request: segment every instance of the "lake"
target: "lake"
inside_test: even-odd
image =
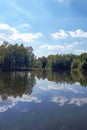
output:
[[[30,72],[0,72],[0,130],[87,130],[87,74],[83,73],[85,74],[74,72],[50,72],[52,71],[46,72],[32,71]]]

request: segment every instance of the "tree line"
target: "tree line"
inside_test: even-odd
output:
[[[69,54],[65,54],[61,55],[63,54],[59,55],[58,54],[56,55],[49,55],[48,57],[44,57],[44,56],[40,58],[38,58],[35,62],[35,68],[40,68],[38,69],[42,68],[40,69],[52,70],[56,71],[57,70],[78,70],[82,71],[85,70],[86,72],[87,68],[87,53],[84,53],[79,55]]]
[[[22,69],[26,69],[30,67],[31,67],[32,62],[35,58],[35,55],[33,53],[33,48],[31,47],[24,47],[24,46],[23,44],[19,45],[17,44],[13,45],[8,43],[9,42],[3,42],[3,44],[1,44],[0,49],[0,69],[3,70],[11,70]]]
[[[18,70],[35,69],[52,70],[72,70],[70,69],[75,70],[87,70],[87,53],[84,53],[80,55],[70,54],[65,54],[61,55],[63,54],[50,55],[47,57],[44,56],[40,58],[36,59],[36,57],[33,52],[33,48],[31,47],[25,47],[22,43],[21,45],[17,44],[9,44],[8,42],[4,41],[3,44],[0,45],[0,70]]]

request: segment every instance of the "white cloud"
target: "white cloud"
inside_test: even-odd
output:
[[[58,85],[53,86],[55,85],[51,86],[53,85],[49,85],[45,87],[40,86],[39,88],[43,90],[43,91],[56,90],[60,90],[64,89],[64,86],[62,85],[58,86]]]
[[[25,94],[21,97],[19,97],[19,96],[15,98],[13,97],[7,97],[9,98],[5,101],[2,100],[0,96],[0,112],[4,112],[8,110],[9,109],[13,108],[19,101],[22,102],[32,102],[39,103],[42,101],[36,97],[28,95],[25,95]]]
[[[44,44],[40,46],[39,47],[39,51],[41,51],[45,49],[46,50],[47,49],[49,51],[55,51],[59,50],[64,51],[71,50],[75,47],[81,43],[78,42],[72,42],[74,43],[70,43],[66,45],[67,44],[61,45],[54,45]]]
[[[61,29],[62,30],[60,30],[57,32],[51,34],[52,38],[57,39],[63,39],[68,37],[77,38],[87,38],[87,32],[83,31],[82,29],[78,29],[74,31],[65,31]]]
[[[44,44],[38,47],[42,49],[44,48],[48,48],[49,45],[48,44]]]
[[[63,45],[51,45],[45,44],[43,45],[42,45],[38,48],[42,49],[47,48],[49,50],[55,50],[62,49],[63,51],[64,47]]]
[[[79,42],[76,42],[72,43],[66,46],[66,49],[71,50],[72,49],[79,44]]]
[[[53,54],[54,55],[58,54],[62,54],[73,53],[78,55],[82,53],[87,52],[85,48],[85,50],[83,49],[79,49],[82,47],[83,43],[80,41],[76,41],[74,42],[70,42],[72,43],[67,42],[69,43],[64,43],[62,44],[58,43],[54,45],[52,43],[52,46],[50,42],[50,44],[43,44],[39,46],[37,50],[35,50],[35,54],[37,55],[38,53],[38,57],[45,55],[43,56],[45,56]]]
[[[0,112],[4,112],[11,108],[15,106],[15,101],[13,99],[15,98],[11,97],[7,99],[9,100],[4,101],[3,102],[0,96]]]
[[[40,38],[42,35],[42,33],[34,33],[36,34],[30,33],[21,33],[16,29],[6,24],[0,24],[0,40],[3,41],[4,40],[12,42],[10,41],[14,41],[18,42],[16,41],[23,42],[32,42],[36,39]]]
[[[58,96],[60,97],[53,97],[51,101],[55,103],[57,103],[61,106],[63,106],[68,100],[68,99],[62,96]]]
[[[40,86],[39,88],[44,91],[55,90],[66,91],[64,92],[69,91],[71,92],[74,93],[84,94],[84,92],[80,90],[77,90],[79,89],[75,87],[70,85],[64,84],[58,84],[54,86],[55,85],[51,85],[49,84],[48,86],[44,87],[45,86]]]
[[[83,97],[85,98],[72,98],[69,103],[70,104],[74,104],[78,106],[83,106],[81,105],[87,104],[87,97]]]
[[[22,27],[25,27],[30,28],[32,26],[30,24],[24,23],[26,24],[21,24]]]
[[[53,97],[51,101],[52,102],[57,103],[61,106],[65,105],[66,104],[74,104],[79,107],[85,104],[87,104],[87,97],[79,98],[75,98],[75,97],[70,99],[63,96],[59,96],[57,97]]]
[[[31,26],[32,25],[26,23],[18,25],[17,29],[18,28],[31,28]]]
[[[71,37],[76,38],[87,38],[87,32],[85,32],[81,29],[77,29],[76,31],[70,31],[68,32]]]
[[[63,39],[67,37],[68,37],[68,35],[64,30],[60,29],[59,32],[56,32],[51,34],[52,38],[57,39]]]
[[[40,103],[42,101],[36,97],[30,96],[31,95],[26,95],[24,94],[21,98],[19,97],[15,99],[16,103],[17,101],[26,102],[31,102]]]
[[[74,51],[77,55],[79,55],[83,53],[87,53],[87,50],[79,49],[78,49]]]

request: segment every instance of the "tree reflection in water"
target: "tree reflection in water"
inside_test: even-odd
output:
[[[27,72],[0,72],[0,94],[3,100],[6,100],[8,96],[12,96],[15,97],[20,96],[20,97],[25,93],[26,95],[26,93],[30,95],[32,92],[32,88],[34,87],[35,83],[36,83],[35,78],[32,74],[33,73]]]
[[[60,71],[56,72],[50,71],[38,71],[40,72],[34,71],[29,72],[23,71],[25,72],[21,72],[15,71],[17,72],[0,72],[0,93],[2,100],[5,100],[9,97],[7,96],[12,96],[16,98],[18,96],[22,97],[23,94],[26,94],[31,95],[33,87],[35,86],[36,82],[35,77],[37,77],[39,79],[43,79],[43,80],[47,78],[49,81],[53,81],[57,83],[57,84],[60,83],[65,83],[72,84],[76,82],[79,82],[81,85],[82,86],[86,87],[87,85],[87,74],[85,73],[78,72],[62,71],[64,72]]]
[[[52,71],[46,71],[48,72],[44,71],[40,71],[37,73],[38,72],[34,72],[34,74],[38,79],[42,78],[43,79],[47,78],[49,81],[53,81],[57,83],[65,83],[72,84],[76,82],[79,82],[81,85],[82,86],[86,87],[87,85],[87,73],[86,72],[72,71],[56,71],[58,72]]]

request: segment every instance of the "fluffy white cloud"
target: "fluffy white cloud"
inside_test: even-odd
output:
[[[40,103],[42,101],[36,97],[31,96],[29,95],[25,95],[25,94],[21,97],[22,98],[18,97],[14,100],[17,102],[17,101],[26,102],[31,102]]]
[[[53,97],[51,101],[55,103],[57,103],[61,106],[63,106],[68,100],[68,99],[62,96],[58,96],[60,97]]]
[[[57,103],[61,106],[65,105],[66,104],[74,104],[79,107],[85,104],[87,104],[87,97],[79,98],[74,98],[76,97],[69,99],[63,96],[59,96],[57,97],[53,97],[51,101],[52,102]]]
[[[85,98],[72,98],[69,103],[70,104],[74,104],[78,106],[83,106],[81,105],[87,104],[87,97],[83,97]]]
[[[51,34],[52,38],[57,39],[63,39],[67,37],[68,37],[68,35],[64,30],[60,29],[59,32],[56,32]]]
[[[50,85],[49,83],[49,85],[45,87],[46,86],[40,86],[39,88],[44,91],[55,90],[59,90],[57,91],[61,90],[59,91],[66,91],[64,92],[69,91],[71,92],[74,93],[84,94],[84,92],[73,86],[65,84],[60,84],[53,86],[55,85]],[[76,83],[75,86],[77,85]]]
[[[45,87],[44,86],[40,86],[39,88],[44,91],[55,90],[60,90],[64,89],[64,86],[62,85],[58,86],[58,85],[53,86],[55,85],[51,86],[53,85],[49,85]]]
[[[65,54],[69,53],[80,54],[84,52],[87,52],[86,50],[79,50],[78,47],[79,49],[82,45],[82,43],[77,41],[75,42],[68,43],[70,42],[62,44],[58,43],[54,45],[52,43],[52,46],[50,42],[50,44],[43,44],[39,46],[37,50],[35,50],[35,54],[39,56],[38,57],[45,55],[43,56],[45,56],[53,54],[55,55],[58,54]]]
[[[64,47],[63,45],[51,45],[45,44],[43,45],[42,45],[38,48],[42,49],[47,48],[49,50],[55,50],[62,49],[63,51]]]
[[[76,38],[87,38],[87,32],[82,31],[84,30],[79,29],[75,31],[70,31],[68,32],[71,37]]]
[[[0,40],[3,41],[3,40],[10,41],[14,41],[18,42],[16,41],[25,42],[32,42],[36,39],[37,39],[42,36],[42,33],[34,33],[36,34],[30,33],[21,33],[16,29],[6,24],[0,24]],[[26,26],[28,25],[23,25]]]
[[[0,95],[0,112],[4,112],[11,108],[15,106],[15,101],[13,99],[15,98],[11,97],[7,99],[9,100],[4,101],[3,102]]]
[[[11,97],[7,97],[9,98],[5,101],[2,101],[1,96],[0,99],[0,112],[4,112],[8,110],[9,109],[13,108],[19,101],[22,102],[32,102],[39,103],[42,101],[36,97],[28,95],[25,95],[25,94],[21,97],[15,97],[17,98]]]
[[[66,45],[52,45],[44,44],[40,46],[39,45],[39,50],[46,49],[50,51],[60,50],[63,51],[71,50],[75,47],[81,43],[78,42],[72,42],[74,43],[70,43]]]
[[[51,34],[52,38],[57,39],[63,39],[68,37],[77,38],[87,38],[87,32],[83,31],[82,29],[78,29],[74,31],[65,31],[61,29],[62,30],[60,30],[57,32]]]

